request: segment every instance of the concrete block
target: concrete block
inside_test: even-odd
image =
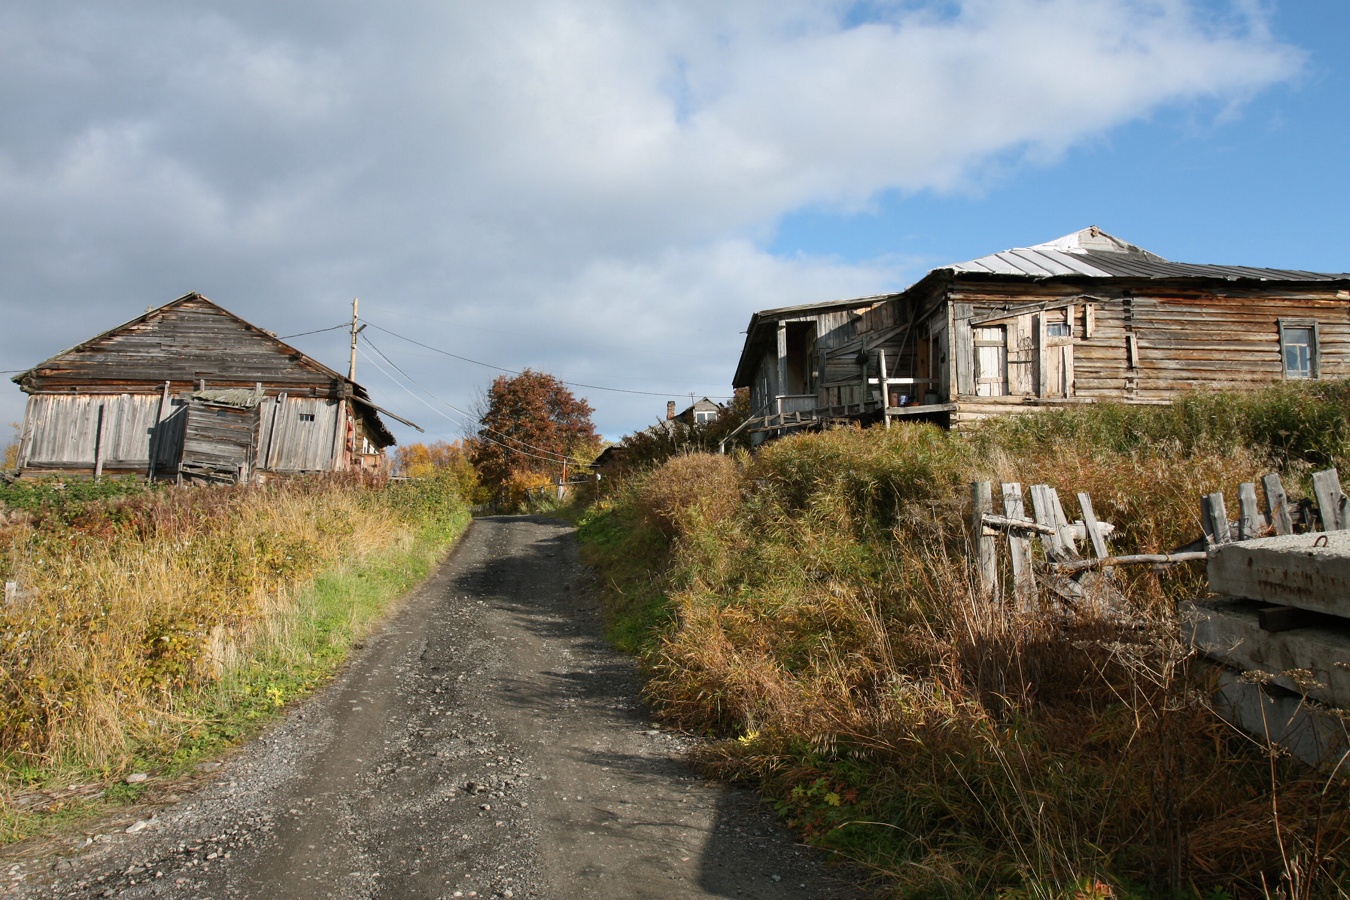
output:
[[[1275,684],[1335,707],[1350,709],[1350,623],[1323,616],[1309,626],[1276,632],[1263,631],[1258,624],[1258,610],[1264,604],[1254,601],[1224,599],[1184,605],[1182,611],[1182,636],[1207,656],[1241,670],[1267,673]]]
[[[1221,596],[1259,600],[1350,618],[1350,530],[1322,534],[1286,535],[1218,545],[1211,550],[1207,563],[1211,592]]]

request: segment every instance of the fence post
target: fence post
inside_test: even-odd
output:
[[[1341,487],[1337,470],[1333,468],[1314,473],[1312,477],[1314,490],[1323,524],[1323,530],[1327,532],[1346,529],[1350,524],[1346,521],[1345,510],[1346,499]]]
[[[1279,475],[1274,473],[1262,477],[1270,511],[1271,523],[1277,535],[1287,535],[1293,533],[1293,523],[1288,507],[1288,500]]]
[[[1029,610],[1034,606],[1035,588],[1035,578],[1032,566],[1032,558],[1030,542],[1023,534],[1009,532],[1008,537],[1011,562],[1014,580],[1014,595],[1019,609],[1023,611]],[[1020,483],[1005,483],[1001,485],[1004,514],[1007,519],[1026,520],[1025,506]]]
[[[1256,492],[1254,483],[1241,483],[1239,493],[1240,514],[1238,525],[1238,540],[1243,541],[1256,537],[1260,527],[1260,519],[1258,508]]]
[[[972,535],[978,564],[981,596],[988,601],[996,600],[998,593],[998,580],[996,546],[994,535],[987,533],[983,520],[984,514],[993,514],[992,493],[992,486],[989,481],[971,482],[972,498]]]

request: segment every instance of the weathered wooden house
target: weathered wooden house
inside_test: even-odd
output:
[[[364,388],[194,292],[62,352],[12,379],[29,395],[19,446],[20,476],[134,474],[149,478],[206,481],[249,481],[277,475],[383,468],[385,448],[396,443]]]
[[[733,384],[749,388],[760,438],[847,419],[878,422],[916,416],[957,427],[985,416],[1112,399],[1132,403],[1166,403],[1187,390],[1255,387],[1285,380],[1350,377],[1350,275],[1250,267],[1173,263],[1092,227],[1056,240],[935,269],[908,289],[891,295],[759,313],[753,317]]]

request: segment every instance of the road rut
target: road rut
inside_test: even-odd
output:
[[[479,518],[450,558],[353,657],[337,680],[223,765],[209,783],[173,805],[136,811],[137,820],[110,821],[97,833],[38,857],[16,847],[0,859],[15,897],[319,898],[630,897],[848,898],[863,895],[794,840],[755,796],[701,779],[681,760],[691,742],[652,724],[637,699],[639,683],[633,662],[603,645],[597,603],[569,526],[539,517]]]

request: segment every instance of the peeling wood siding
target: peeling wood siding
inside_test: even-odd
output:
[[[333,471],[342,467],[340,459],[334,463],[334,432],[340,426],[339,418],[342,402],[316,398],[283,396],[269,399],[260,408],[258,448],[267,456],[257,461],[259,470],[278,473],[297,473],[311,471]]]
[[[125,394],[38,394],[30,397],[25,418],[26,441],[19,467],[27,469],[92,473],[101,454],[105,473],[144,472],[148,469],[153,435],[155,439],[156,467],[161,472],[175,469],[182,446],[184,403],[174,400],[172,411],[166,411],[164,421],[158,423],[161,395]],[[102,446],[98,443],[102,416]]]

